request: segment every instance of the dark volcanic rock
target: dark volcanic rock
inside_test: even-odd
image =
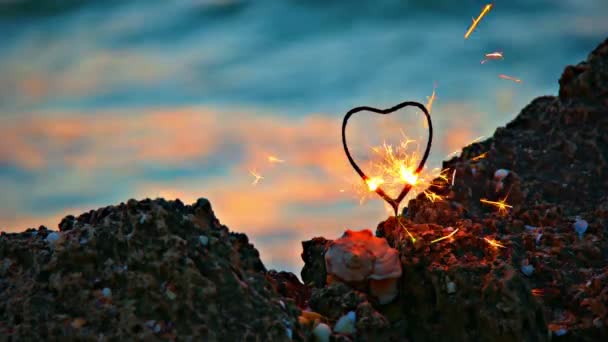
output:
[[[68,216],[60,224],[61,232],[51,232],[43,227],[18,234],[3,234],[0,238],[0,336],[17,340],[153,340],[158,339],[187,340],[289,340],[288,334],[299,340],[297,320],[299,312],[293,302],[280,296],[267,276],[257,251],[243,234],[232,233],[216,219],[208,201],[202,198],[190,207],[178,201],[148,200],[130,200],[126,203],[91,211],[78,217]]]
[[[305,284],[317,287],[323,287],[326,283],[326,278],[327,274],[325,264],[325,253],[331,241],[321,237],[316,237],[311,240],[305,241],[302,242],[303,251],[301,257],[305,264],[301,272],[302,278]]]

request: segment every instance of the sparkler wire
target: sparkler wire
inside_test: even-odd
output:
[[[344,150],[350,163],[355,170],[364,181],[367,181],[369,178],[356,163],[352,157],[347,146],[346,137],[346,128],[349,118],[357,112],[368,111],[382,115],[388,115],[401,109],[408,106],[413,106],[422,110],[425,115],[427,121],[429,134],[426,147],[424,154],[417,167],[414,174],[418,175],[422,171],[429,155],[432,142],[433,132],[432,124],[430,114],[424,105],[420,103],[412,101],[407,101],[387,109],[381,109],[365,106],[356,107],[347,112],[343,120],[342,127],[342,141]],[[389,204],[393,209],[395,213],[395,217],[398,217],[398,208],[400,203],[413,186],[407,182],[398,197],[394,199],[390,197],[378,186],[374,191]]]

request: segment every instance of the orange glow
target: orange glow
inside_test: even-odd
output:
[[[490,245],[494,247],[503,248],[505,248],[505,246],[499,242],[494,239],[489,239],[484,237],[484,240]]]
[[[457,228],[449,234],[445,236],[439,238],[431,241],[431,244],[438,242],[443,240],[452,238],[453,235],[459,231],[459,228]]]
[[[483,159],[487,156],[488,152],[485,152],[471,159],[471,161],[477,161]]]
[[[497,208],[498,208],[500,214],[505,214],[507,213],[509,208],[513,208],[511,207],[513,206],[506,204],[506,197],[505,199],[498,201],[492,201],[485,199],[480,199],[480,202],[486,204],[491,205]]]
[[[477,26],[481,20],[490,10],[493,6],[492,4],[487,4],[483,9],[482,11],[476,19],[473,19],[473,21],[471,25],[467,31],[464,36],[465,39],[469,39],[468,38],[473,31]]]
[[[254,170],[250,170],[250,174],[255,177],[255,178],[252,183],[252,185],[254,185],[258,184],[261,179],[264,179],[264,177],[260,175]]]
[[[503,74],[499,74],[499,77],[506,80],[510,80],[517,83],[521,83],[522,81],[520,79]]]
[[[284,163],[285,161],[280,159],[276,157],[271,155],[272,156],[268,156],[268,161],[271,163]]]
[[[481,62],[481,64],[483,64],[489,60],[494,60],[503,59],[503,55],[502,52],[491,52],[493,53],[488,53],[484,55],[485,57]]]

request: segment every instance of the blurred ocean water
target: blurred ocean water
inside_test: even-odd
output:
[[[316,184],[316,179],[338,177],[319,165],[343,157],[315,155],[269,169],[264,182],[283,182],[273,188],[251,187],[248,170],[258,164],[263,153],[304,154],[339,145],[333,137],[319,144],[322,132],[351,108],[360,105],[389,106],[405,100],[425,101],[437,84],[437,98],[433,111],[438,136],[432,160],[436,165],[450,152],[475,136],[492,134],[495,127],[508,123],[533,97],[557,93],[559,76],[565,65],[579,63],[608,33],[608,0],[498,0],[467,41],[463,34],[486,2],[474,0],[419,0],[349,1],[327,0],[197,0],[168,1],[0,0],[0,189],[0,229],[21,230],[36,222],[55,228],[57,217],[135,197],[163,195],[185,198],[208,195],[218,214],[234,230],[244,231],[260,244],[264,261],[272,267],[296,270],[299,261],[293,245],[315,233],[338,236],[346,223],[372,227],[384,216],[381,204],[361,208],[358,202],[318,195],[288,188],[292,178],[282,180],[291,164],[296,179],[310,180],[309,189],[327,188],[328,183]],[[503,51],[504,60],[479,64],[485,53]],[[259,196],[259,200],[227,200],[247,186],[244,196]],[[498,78],[501,73],[522,79],[521,84]],[[235,187],[217,186],[228,183]]]

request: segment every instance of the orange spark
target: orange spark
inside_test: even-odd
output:
[[[471,161],[477,161],[483,159],[487,156],[488,152],[485,152],[471,159]]]
[[[503,74],[499,74],[499,77],[503,79],[510,80],[517,83],[521,83],[522,81],[520,79],[516,78]]]
[[[255,177],[254,182],[253,180],[252,185],[254,185],[258,184],[261,179],[264,179],[264,177],[258,174],[255,170],[250,170],[250,174]]]
[[[280,159],[276,157],[271,155],[272,156],[268,156],[268,161],[271,163],[284,163],[285,161]]]
[[[432,202],[441,201],[443,200],[443,197],[429,190],[424,190],[424,192],[423,192],[427,199],[428,199]]]
[[[484,237],[484,240],[489,244],[494,247],[505,248],[505,246],[499,242],[494,239],[489,239]]]
[[[491,52],[493,53],[488,53],[483,56],[485,57],[481,62],[481,64],[483,64],[487,62],[489,60],[493,60],[504,59],[502,52]]]
[[[451,238],[455,233],[459,231],[459,228],[457,228],[449,234],[445,236],[439,238],[431,241],[431,244],[441,241],[445,239]]]
[[[506,197],[505,199],[498,201],[492,201],[485,199],[480,199],[481,204],[482,203],[487,204],[497,207],[499,211],[499,213],[504,214],[506,214],[508,210],[507,209],[513,207],[510,205],[506,204]]]
[[[469,39],[468,38],[472,32],[477,26],[478,24],[481,20],[490,10],[493,6],[492,4],[487,4],[483,9],[482,11],[476,19],[473,19],[473,21],[471,25],[467,31],[464,36],[465,39]]]

